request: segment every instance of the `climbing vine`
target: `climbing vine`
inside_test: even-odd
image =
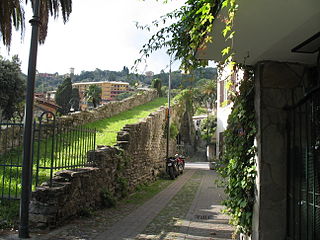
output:
[[[212,42],[212,37],[210,34],[212,30],[214,21],[217,17],[219,12],[222,8],[227,8],[228,15],[223,19],[219,19],[225,23],[225,27],[221,34],[227,39],[232,39],[234,34],[233,27],[233,22],[238,5],[236,4],[236,0],[187,0],[185,4],[180,8],[173,11],[163,16],[158,20],[153,21],[150,25],[141,25],[137,23],[137,28],[139,29],[151,31],[153,27],[157,29],[155,33],[151,37],[147,43],[142,46],[140,58],[135,61],[135,66],[147,58],[153,52],[166,47],[168,55],[172,55],[175,60],[181,60],[181,69],[187,71],[191,71],[199,67],[207,65],[207,60],[201,60],[196,58],[196,50],[205,48],[207,43]],[[229,46],[222,50],[222,55],[232,56],[232,46]],[[166,25],[167,23],[173,21],[173,23]],[[227,57],[230,61],[232,59]]]
[[[252,75],[249,71],[245,71],[244,78],[241,82],[239,87],[239,91],[235,91],[232,98],[233,104],[232,111],[228,118],[228,126],[224,134],[224,138],[225,146],[222,159],[221,160],[223,163],[219,169],[219,171],[226,180],[226,192],[229,197],[223,202],[226,207],[226,211],[232,218],[232,223],[238,227],[236,231],[247,234],[251,234],[252,222],[252,217],[254,201],[254,190],[256,173],[254,140],[256,133],[254,106],[254,81]]]

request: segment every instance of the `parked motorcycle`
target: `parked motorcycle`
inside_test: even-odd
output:
[[[172,180],[176,178],[179,174],[179,172],[176,158],[174,157],[170,157],[166,159],[166,171],[168,175],[169,175]]]
[[[177,164],[179,174],[183,174],[183,173],[185,166],[185,157],[181,155],[177,154],[176,153],[175,157]]]

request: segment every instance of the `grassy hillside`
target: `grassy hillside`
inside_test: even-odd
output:
[[[96,142],[97,140],[97,145],[112,145],[116,144],[117,132],[121,130],[126,124],[133,124],[138,122],[142,119],[146,117],[151,113],[156,111],[161,106],[165,105],[167,100],[166,98],[158,98],[148,103],[140,106],[139,106],[125,112],[119,114],[110,118],[105,119],[101,120],[91,123],[85,125],[85,127],[92,128],[96,128],[98,132]]]

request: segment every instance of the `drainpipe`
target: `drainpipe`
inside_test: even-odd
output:
[[[31,193],[32,173],[32,150],[33,146],[32,142],[33,134],[33,114],[34,92],[36,69],[37,55],[39,34],[40,16],[40,0],[35,0],[33,7],[33,13],[34,15],[30,22],[32,26],[31,44],[30,48],[28,68],[27,88],[26,99],[25,113],[24,130],[24,138],[23,157],[22,180],[22,190],[20,204],[20,219],[19,234],[19,238],[29,238],[29,205]]]

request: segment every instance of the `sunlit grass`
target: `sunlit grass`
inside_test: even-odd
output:
[[[124,200],[126,203],[130,203],[139,205],[143,203],[164,189],[172,183],[172,180],[168,178],[169,179],[164,179],[162,178],[150,184],[144,185],[137,188],[135,193],[134,193],[128,198]]]
[[[86,152],[92,149],[83,149],[82,144],[86,141],[88,142],[93,141],[85,134],[80,135],[76,134],[71,135],[70,132],[56,133],[56,142],[54,146],[52,144],[52,137],[44,137],[39,141],[35,141],[34,146],[34,152],[33,173],[39,177],[38,184],[48,180],[50,177],[50,169],[43,169],[52,167],[57,169],[55,171],[64,169],[58,169],[59,166],[74,166],[86,164]],[[85,125],[84,128],[96,128],[98,132],[96,142],[97,145],[114,145],[116,142],[117,132],[121,130],[126,124],[131,124],[136,123],[158,109],[167,102],[165,98],[158,98],[148,103],[140,106],[139,106],[115,116]],[[8,198],[18,198],[21,192],[22,150],[21,146],[12,149],[1,155],[0,156],[0,199],[4,197]],[[52,147],[54,147],[54,164],[51,165],[52,161],[51,157]],[[33,189],[35,189],[36,182],[34,177],[32,184]],[[44,168],[37,169],[37,162],[39,162],[39,166]]]
[[[112,117],[88,124],[82,127],[94,129],[98,130],[96,141],[96,145],[114,145],[116,142],[117,132],[121,130],[126,124],[132,124],[137,123],[142,119],[146,117],[151,113],[154,112],[166,103],[166,98],[158,98],[148,103],[142,105]],[[0,199],[4,197],[19,198],[21,190],[22,152],[22,146],[11,149],[1,156],[0,154]],[[72,136],[67,133],[57,133],[55,147],[54,145],[55,163],[51,166],[55,167],[66,164],[64,161],[67,156],[69,163],[74,165],[84,163],[87,149],[80,147],[84,141],[90,141],[86,135],[80,135]],[[50,167],[51,163],[52,137],[46,137],[34,143],[34,151],[33,173],[39,176],[39,184],[49,179],[50,175],[50,169],[39,169],[38,175],[36,165],[38,160],[41,167]],[[17,216],[18,202],[14,201],[3,200],[0,203],[0,226],[6,227],[12,225]],[[164,180],[154,185],[141,188],[136,195],[133,196],[131,201],[137,203],[151,196],[171,182]],[[32,183],[33,191],[35,188],[35,177]],[[13,166],[1,166],[2,165],[11,165]],[[38,148],[38,143],[41,146]],[[78,157],[82,155],[85,157]]]
[[[91,123],[85,125],[85,127],[97,129],[98,132],[96,141],[97,145],[112,145],[116,144],[117,133],[127,124],[132,124],[137,123],[141,120],[146,117],[151,113],[154,112],[162,106],[164,106],[167,100],[166,98],[158,98],[148,103],[139,106],[127,111],[121,113],[115,116],[105,119],[101,120]]]
[[[16,228],[17,226],[18,219],[19,215],[19,201],[16,201],[2,200],[0,206],[0,229],[11,228]]]

